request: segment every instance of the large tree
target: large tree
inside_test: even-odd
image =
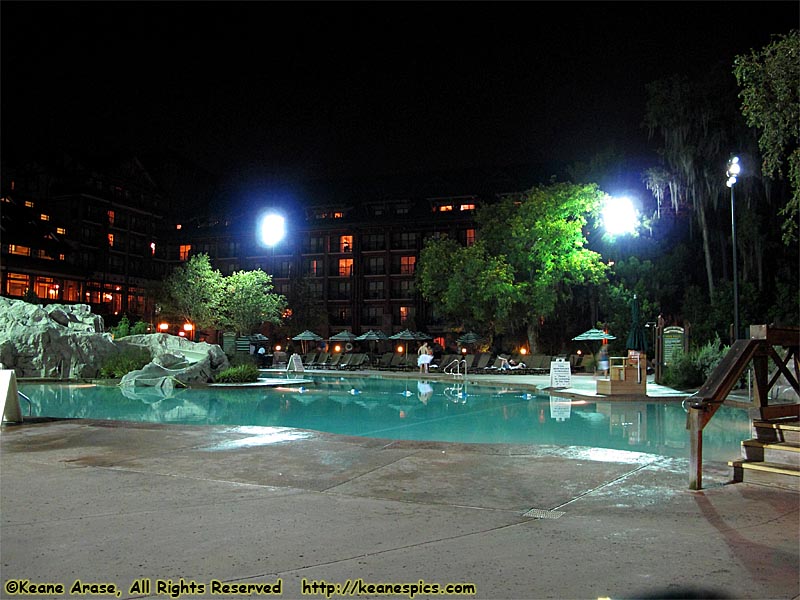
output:
[[[218,326],[219,316],[218,308],[220,295],[223,288],[223,277],[219,271],[212,268],[209,258],[207,254],[196,254],[177,267],[168,275],[163,284],[162,293],[162,308],[165,313],[174,315],[194,324],[199,329]]]
[[[785,219],[783,224],[784,240],[787,244],[797,239],[798,213],[800,206],[800,112],[800,30],[794,29],[789,34],[775,36],[770,44],[759,50],[752,50],[750,54],[736,57],[733,71],[739,86],[742,112],[749,126],[757,128],[759,135],[758,144],[762,154],[762,173],[768,177],[782,177],[787,169],[793,194],[781,212]],[[784,161],[788,163],[785,170]]]
[[[570,298],[575,286],[600,282],[605,271],[600,255],[587,249],[584,231],[589,216],[597,213],[604,195],[595,185],[578,185],[567,183],[554,183],[549,185],[536,187],[516,197],[507,197],[480,210],[477,216],[481,240],[469,248],[461,249],[452,241],[429,241],[421,255],[419,273],[420,289],[424,297],[447,317],[486,324],[489,334],[511,327],[525,326],[532,351],[539,351],[539,332],[544,321],[555,314],[560,303]]]
[[[253,271],[237,271],[224,278],[223,287],[223,293],[220,297],[219,307],[221,324],[232,329],[241,335],[248,335],[258,330],[264,322],[279,324],[286,306],[286,300],[284,296],[272,293],[272,277],[259,269]]]

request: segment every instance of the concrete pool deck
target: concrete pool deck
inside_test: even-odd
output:
[[[64,594],[35,594],[37,598],[89,596],[68,593],[73,583],[114,583],[122,593],[92,597],[167,598],[172,585],[187,598],[264,598],[256,592],[224,596],[212,593],[211,582],[274,583],[281,579],[281,598],[304,598],[302,582],[329,585],[362,579],[362,586],[371,583],[474,583],[476,598],[611,598],[658,597],[800,598],[800,494],[746,483],[731,484],[731,469],[724,463],[704,463],[704,491],[688,491],[688,465],[686,460],[622,451],[607,451],[575,446],[468,445],[365,439],[283,428],[204,427],[62,419],[3,426],[0,438],[0,561],[3,583],[0,598],[21,598],[8,590],[20,581],[63,584]],[[409,597],[403,593],[382,595],[376,590],[361,597]],[[522,375],[502,379],[509,385],[523,384]],[[206,589],[189,597],[191,583]]]

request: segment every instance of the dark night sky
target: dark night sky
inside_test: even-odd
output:
[[[210,172],[230,188],[251,180],[369,176],[584,160],[612,144],[638,156],[647,152],[642,126],[646,83],[677,72],[694,74],[719,60],[731,65],[734,56],[765,45],[772,35],[799,26],[799,2],[446,2],[442,3],[178,2],[3,2],[0,6],[2,24],[2,148],[4,160],[51,147],[74,147],[100,154],[128,153],[152,158],[164,152]]]

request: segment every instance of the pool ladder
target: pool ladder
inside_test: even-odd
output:
[[[451,361],[448,365],[444,367],[443,372],[447,374],[452,375],[455,377],[465,377],[467,373],[467,363],[466,359],[456,359]],[[463,372],[462,374],[461,367],[463,364]]]

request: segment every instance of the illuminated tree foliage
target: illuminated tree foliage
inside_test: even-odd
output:
[[[272,293],[272,277],[259,269],[252,271],[238,271],[224,278],[223,289],[219,304],[220,312],[220,323],[240,334],[248,335],[258,330],[263,323],[268,322],[278,324],[286,307],[286,299],[281,295]]]
[[[604,276],[605,268],[598,253],[588,250],[583,230],[590,215],[597,213],[604,194],[595,185],[555,184],[536,187],[519,196],[506,198],[479,211],[480,240],[468,248],[463,248],[451,240],[429,240],[421,255],[418,278],[421,292],[444,316],[461,321],[466,325],[489,323],[488,335],[519,326],[526,327],[532,350],[538,351],[538,331],[544,320],[555,314],[559,303],[569,300],[575,286],[599,282]]]
[[[167,314],[179,317],[193,324],[200,329],[214,326],[219,322],[218,305],[223,283],[223,277],[219,271],[212,269],[208,254],[197,254],[173,270],[164,281],[162,292],[163,311]]]
[[[228,327],[240,334],[251,334],[265,322],[279,323],[286,304],[283,295],[273,294],[272,277],[260,270],[252,271],[238,271],[227,277],[222,276],[218,270],[213,269],[207,254],[197,254],[173,270],[164,282],[162,292],[163,311],[167,314],[176,316],[194,324],[199,329],[218,327]]]
[[[780,213],[785,219],[783,226],[784,240],[787,244],[797,239],[798,213],[800,206],[800,117],[800,30],[793,30],[788,35],[775,36],[772,42],[760,50],[736,57],[733,71],[740,89],[739,97],[742,101],[742,112],[749,126],[757,128],[759,132],[758,144],[762,154],[762,173],[768,177],[780,177],[784,175],[784,160],[788,163],[788,176],[793,192],[791,197]]]
[[[437,313],[462,325],[468,329],[481,330],[489,340],[498,332],[502,332],[509,320],[514,303],[517,299],[512,268],[503,256],[489,255],[483,242],[479,241],[466,248],[450,239],[428,240],[422,251],[417,272],[418,286],[424,297],[433,303]]]

